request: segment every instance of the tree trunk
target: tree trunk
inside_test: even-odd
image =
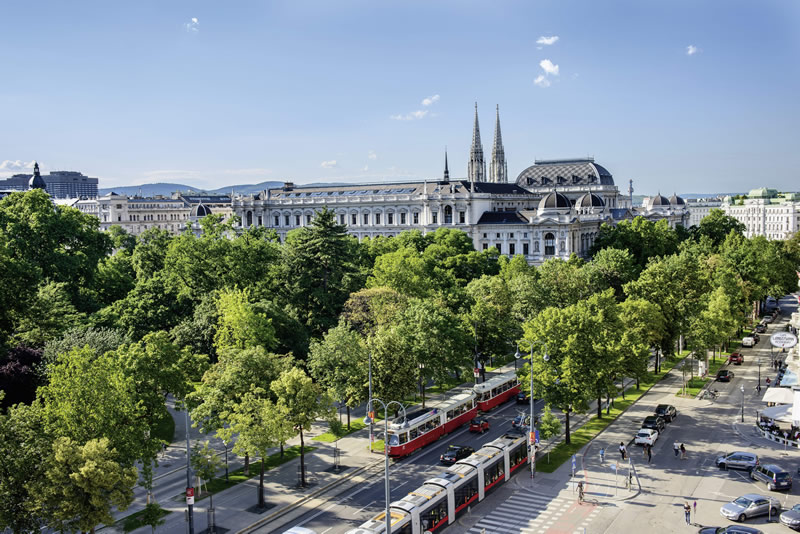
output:
[[[348,405],[346,406],[347,422],[347,430],[350,431],[351,429],[351,419],[350,406]]]
[[[565,441],[566,445],[571,443],[570,430],[570,409],[568,408],[565,412]]]
[[[422,400],[422,408],[425,409],[425,384],[424,379],[421,384]]]
[[[300,462],[301,466],[301,486],[304,487],[306,486],[305,472],[304,455],[304,442],[303,429],[304,428],[300,427],[300,438],[301,442],[300,446],[301,460]]]
[[[280,458],[282,459],[284,456],[284,444],[285,443],[281,442],[280,447]]]
[[[249,476],[250,472],[250,460],[249,453],[246,453],[245,457],[244,474]]]
[[[258,490],[258,507],[262,509],[265,505],[264,498],[264,483],[265,461],[264,454],[262,454],[261,462],[260,477],[259,485]]]
[[[611,392],[607,391],[607,402],[606,413],[607,415],[610,414],[611,404],[611,400],[610,393]]]

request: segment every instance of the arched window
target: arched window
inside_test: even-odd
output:
[[[447,224],[452,224],[453,220],[453,211],[451,206],[447,205],[444,210],[444,223]]]
[[[544,235],[545,246],[545,252],[544,250],[545,255],[555,255],[555,237],[553,233],[548,233]]]

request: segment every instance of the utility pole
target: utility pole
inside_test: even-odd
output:
[[[188,510],[188,518],[189,534],[194,534],[193,517],[194,491],[192,484],[191,459],[190,440],[190,425],[188,407],[184,402],[186,433],[186,448],[187,470],[186,498]]]

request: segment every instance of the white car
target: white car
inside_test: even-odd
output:
[[[635,444],[640,445],[648,444],[649,445],[654,445],[659,435],[658,431],[653,429],[642,428],[636,435],[634,441]]]
[[[742,347],[754,347],[755,345],[755,339],[752,337],[744,337],[741,343]]]

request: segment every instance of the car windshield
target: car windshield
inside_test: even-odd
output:
[[[790,478],[790,474],[783,472],[785,473],[777,473],[775,476],[775,480],[778,481],[785,481],[789,479]]]
[[[661,413],[661,412],[665,412],[667,410],[667,406],[665,405],[660,405],[658,406],[657,407],[656,412]]]
[[[458,446],[450,445],[448,449],[448,452],[455,452],[459,450],[461,448]]]
[[[800,504],[799,504],[792,506],[792,510],[800,512]]]
[[[749,507],[752,502],[751,500],[744,497],[740,497],[733,501],[733,503],[738,505],[744,508]]]
[[[638,435],[640,437],[648,437],[651,435],[647,432],[639,432]]]

